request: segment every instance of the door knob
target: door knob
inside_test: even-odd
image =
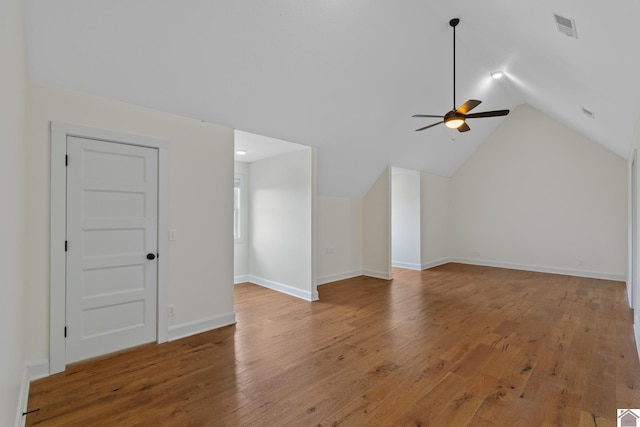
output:
[[[156,258],[156,255],[152,253],[148,253],[146,256],[146,257],[148,260],[152,260]]]

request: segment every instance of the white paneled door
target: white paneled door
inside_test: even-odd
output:
[[[66,330],[66,362],[70,363],[150,342],[156,341],[158,192],[158,149],[67,136],[67,173]]]

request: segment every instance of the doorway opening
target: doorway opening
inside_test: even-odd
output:
[[[237,130],[234,132],[235,148],[235,174],[236,212],[234,256],[234,283],[250,282],[306,300],[317,300],[317,294],[315,273],[314,237],[315,169],[315,152],[311,147]]]

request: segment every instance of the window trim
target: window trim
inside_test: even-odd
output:
[[[234,231],[233,229],[234,237],[234,243],[246,243],[247,239],[247,222],[248,224],[247,216],[248,214],[247,209],[248,205],[247,200],[247,191],[246,178],[244,173],[236,172],[234,176]],[[239,206],[235,207],[236,199],[235,195],[236,188],[239,188]],[[236,238],[236,229],[235,231],[236,219],[238,222],[238,235]],[[240,182],[238,186],[236,186],[236,181]],[[236,213],[236,209],[238,209],[238,213]]]

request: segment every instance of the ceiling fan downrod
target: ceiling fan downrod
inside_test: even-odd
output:
[[[453,30],[453,105],[452,110],[456,110],[456,53],[456,41],[455,28],[460,22],[459,18],[452,18],[449,23]]]

